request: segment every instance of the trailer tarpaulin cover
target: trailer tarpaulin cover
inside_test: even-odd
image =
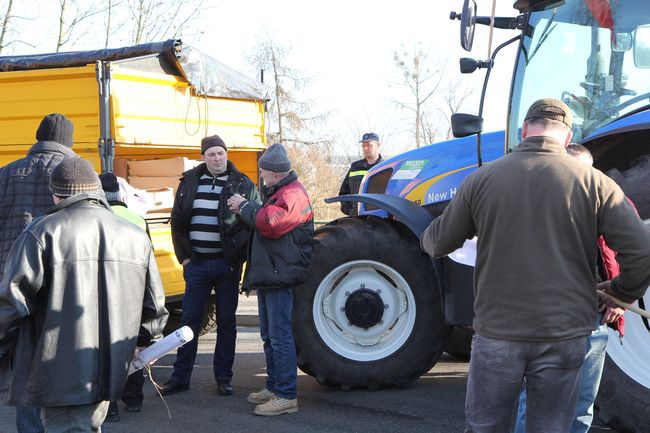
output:
[[[0,57],[0,72],[85,66],[99,60],[123,63],[128,63],[130,67],[183,76],[198,94],[210,96],[262,100],[265,96],[264,88],[262,84],[210,57],[198,50],[189,46],[184,46],[180,40],[171,39],[163,42],[148,43],[121,48],[71,52],[10,56]]]

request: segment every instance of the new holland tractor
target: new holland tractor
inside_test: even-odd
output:
[[[456,355],[469,356],[473,310],[473,271],[476,241],[469,239],[461,249],[440,260],[431,260],[419,247],[418,237],[433,219],[442,213],[466,175],[511,151],[521,141],[521,127],[527,107],[541,97],[557,97],[570,105],[574,116],[573,139],[591,149],[596,167],[611,176],[635,203],[641,218],[650,223],[650,16],[650,4],[645,0],[519,0],[514,4],[513,17],[477,17],[475,0],[465,0],[462,11],[450,17],[460,19],[462,47],[470,51],[477,23],[512,31],[512,38],[496,48],[490,59],[479,61],[468,58],[461,59],[461,72],[468,73],[480,68],[487,68],[478,115],[456,114],[451,122],[456,139],[415,149],[385,161],[367,172],[358,195],[335,197],[328,201],[355,201],[360,215],[334,221],[316,230],[310,280],[295,291],[294,327],[300,368],[322,383],[343,388],[400,386],[414,380],[434,366],[444,350]],[[625,336],[620,343],[616,333],[610,333],[605,371],[597,403],[601,418],[613,425],[633,431],[650,431],[650,323],[628,310]],[[508,100],[486,100],[485,93],[498,52],[510,43],[518,45]],[[507,104],[505,131],[481,133],[483,107]],[[650,293],[637,302],[642,309],[650,300]]]

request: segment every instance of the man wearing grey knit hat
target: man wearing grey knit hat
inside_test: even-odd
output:
[[[65,158],[76,155],[71,149],[73,142],[73,124],[64,114],[52,113],[41,119],[35,134],[37,142],[31,146],[26,156],[0,168],[0,191],[4,191],[0,205],[0,219],[3,223],[0,232],[0,276],[12,244],[27,225],[53,205],[52,193],[49,189],[49,177],[54,167]],[[17,404],[16,409],[17,433],[43,433],[39,407],[25,407]]]
[[[229,208],[254,230],[243,283],[244,290],[257,290],[260,331],[264,344],[267,367],[267,377],[265,386],[262,390],[249,394],[247,401],[257,405],[254,410],[255,415],[270,416],[296,412],[298,408],[296,389],[296,355],[291,323],[294,287],[305,281],[311,258],[313,229],[313,213],[307,192],[293,171],[283,144],[272,144],[259,159],[260,174],[264,181],[264,196],[263,205],[249,201],[236,193],[228,201]]]
[[[16,240],[8,254],[0,287],[0,383],[11,383],[8,393],[8,403],[40,407],[45,431],[98,431],[106,415],[109,401],[120,399],[127,375],[128,367],[137,347],[146,346],[161,334],[168,315],[164,307],[164,292],[149,238],[144,231],[113,213],[105,199],[99,177],[88,161],[74,156],[65,159],[54,168],[48,182],[55,204],[26,227]]]

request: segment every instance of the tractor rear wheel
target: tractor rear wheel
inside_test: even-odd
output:
[[[620,344],[617,332],[610,330],[605,365],[596,404],[599,411],[599,417],[610,426],[622,432],[650,433],[650,321],[628,310],[625,314],[625,336]],[[650,292],[640,301],[645,307],[650,306]]]

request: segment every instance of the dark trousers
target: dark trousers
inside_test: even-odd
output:
[[[493,339],[477,334],[472,339],[472,354],[469,368],[466,398],[466,433],[500,433],[509,432],[512,418],[517,408],[518,398],[525,378],[526,384],[527,402],[526,433],[568,432],[575,416],[581,367],[585,358],[586,336],[558,341],[513,341]]]
[[[232,377],[232,367],[234,360],[236,336],[236,312],[238,301],[238,290],[241,273],[241,266],[232,267],[223,259],[209,259],[207,260],[195,260],[184,266],[184,278],[186,282],[186,291],[183,298],[183,308],[181,324],[189,326],[194,333],[195,338],[178,349],[171,379],[177,383],[185,384],[189,383],[196,356],[198,335],[203,319],[203,314],[211,293],[214,289],[216,301],[216,309],[217,335],[213,362],[214,376],[217,382],[228,382]]]
[[[144,376],[143,370],[141,369],[128,376],[121,399],[125,405],[130,407],[135,406],[141,406],[144,398],[143,394]]]

